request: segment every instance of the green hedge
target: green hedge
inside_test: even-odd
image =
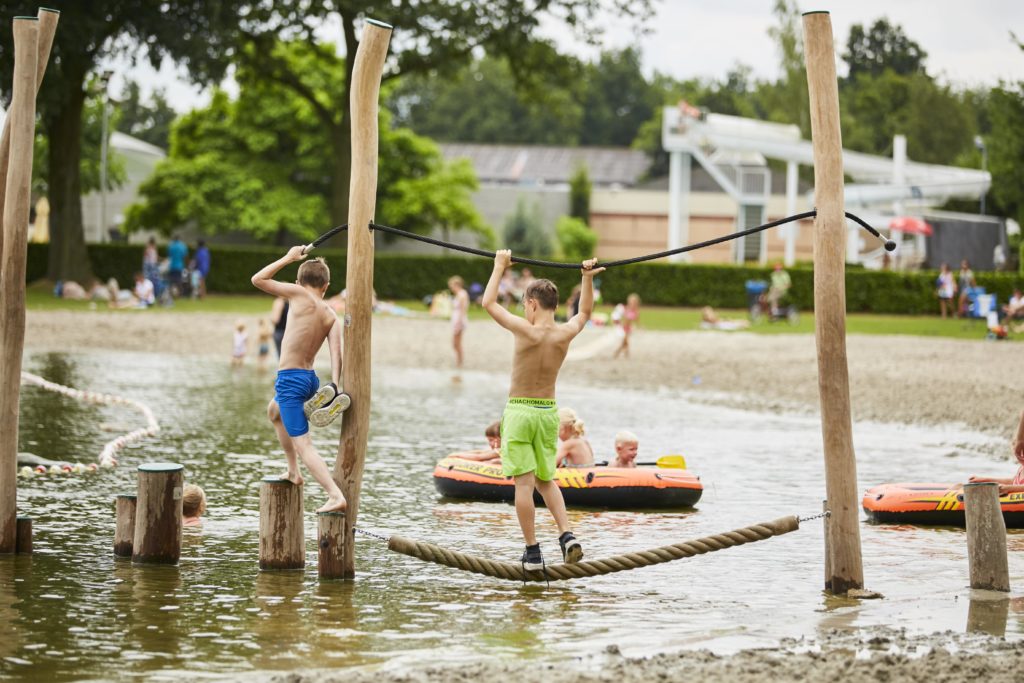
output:
[[[769,268],[726,265],[683,265],[658,262],[638,264],[610,271],[599,276],[605,302],[622,302],[630,292],[637,292],[647,304],[746,308],[745,281],[752,279],[769,279]],[[375,289],[380,297],[390,299],[418,299],[445,288],[449,276],[460,274],[466,282],[485,284],[493,266],[489,259],[378,253],[375,259]],[[870,271],[851,266],[846,273],[848,311],[903,314],[930,314],[938,310],[935,294],[936,272],[904,273]],[[211,246],[210,293],[254,293],[250,278],[256,271],[284,253],[280,247],[248,246]],[[142,245],[90,245],[89,254],[93,272],[103,280],[113,276],[124,286],[130,285],[134,272],[141,268]],[[977,284],[996,294],[1000,303],[1006,303],[1014,287],[1024,286],[1024,274],[977,273]],[[788,269],[792,279],[791,299],[803,310],[813,309],[813,271],[805,265]],[[332,292],[338,291],[344,284],[345,251],[340,249],[317,250],[316,255],[325,257],[332,269]],[[27,273],[29,282],[44,277],[46,270],[47,244],[30,244]],[[534,269],[535,274],[553,279],[565,298],[579,279],[577,271],[565,269]],[[279,278],[294,280],[296,265],[283,270]]]

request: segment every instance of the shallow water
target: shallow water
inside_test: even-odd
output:
[[[887,598],[859,603],[822,596],[822,524],[817,519],[786,536],[697,558],[578,582],[527,586],[464,573],[390,553],[381,542],[357,536],[357,581],[320,583],[315,576],[315,508],[324,496],[312,481],[307,487],[307,569],[301,573],[258,571],[258,481],[282,470],[283,457],[264,415],[273,377],[250,368],[234,370],[219,362],[156,354],[28,355],[25,368],[59,383],[129,396],[150,406],[162,424],[160,436],[124,451],[118,469],[90,475],[46,476],[19,481],[19,513],[35,519],[35,556],[0,557],[0,677],[17,679],[178,678],[313,667],[404,666],[416,663],[459,662],[482,657],[564,657],[599,652],[614,643],[628,656],[696,646],[728,651],[837,628],[895,625],[913,632],[978,629],[1017,639],[1024,633],[1024,600],[971,601],[967,585],[966,541],[962,530],[861,525],[867,585]],[[615,431],[626,427],[641,435],[641,459],[682,452],[707,486],[697,510],[676,512],[569,511],[590,558],[653,547],[790,515],[820,512],[824,488],[819,421],[812,416],[763,414],[708,406],[673,390],[642,392],[562,386],[559,401],[583,415],[599,458],[608,457]],[[470,553],[516,560],[521,547],[514,512],[509,505],[439,500],[430,478],[434,462],[451,449],[483,446],[482,429],[501,412],[507,378],[467,372],[459,384],[445,371],[377,369],[360,526],[435,542]],[[139,567],[112,557],[113,496],[134,490],[135,466],[146,461],[176,461],[186,465],[186,479],[203,485],[211,505],[202,529],[186,528],[179,567]],[[884,481],[963,480],[972,473],[1005,476],[1013,470],[1007,448],[988,436],[959,430],[862,423],[854,426],[861,489]],[[141,418],[129,409],[87,406],[32,387],[23,389],[20,449],[53,459],[90,462],[113,432],[99,430],[101,422],[133,429]],[[1024,579],[1024,534],[1010,532],[1011,583]],[[539,530],[548,558],[557,557],[554,526],[545,510],[538,510]],[[321,453],[333,458],[338,427],[316,434]]]

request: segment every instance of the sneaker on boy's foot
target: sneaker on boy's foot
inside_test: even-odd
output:
[[[303,408],[307,420],[313,412],[328,405],[334,400],[338,393],[337,386],[333,383],[329,383],[319,388],[312,397],[305,402]]]
[[[539,544],[526,546],[526,547],[521,559],[522,564],[524,571],[543,571],[545,568]]]
[[[583,559],[584,554],[581,545],[570,530],[562,534],[559,538],[559,545],[560,545],[564,562],[569,563],[576,563]]]
[[[327,406],[313,411],[309,416],[309,420],[312,425],[319,428],[325,427],[332,423],[339,415],[350,407],[351,403],[351,398],[347,393],[341,392]]]

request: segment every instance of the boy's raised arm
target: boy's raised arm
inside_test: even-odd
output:
[[[582,279],[578,313],[573,318],[569,320],[567,324],[574,326],[577,334],[582,330],[590,319],[593,311],[593,277],[605,271],[605,267],[595,268],[598,259],[590,259],[583,262],[581,270]]]
[[[511,264],[511,250],[498,250],[495,255],[494,266],[480,303],[493,319],[506,329],[513,330],[519,327],[529,325],[523,319],[509,312],[498,301],[498,295],[499,285],[505,271]]]
[[[251,281],[256,288],[273,295],[287,297],[301,289],[297,284],[279,282],[273,279],[277,272],[288,264],[305,259],[304,246],[297,246],[291,248],[283,257],[269,264],[252,276]]]

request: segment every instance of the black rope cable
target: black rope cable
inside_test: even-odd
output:
[[[768,223],[701,242],[670,250],[599,264],[606,268],[621,266],[659,259],[700,249],[736,239],[796,221],[814,217],[818,214],[815,209],[776,220]],[[371,222],[368,227],[372,230],[378,230],[440,247],[488,258],[494,258],[495,252],[457,244],[437,239],[388,226]],[[538,267],[570,269],[578,269],[581,264],[549,261],[513,256],[511,262]],[[845,211],[845,216],[859,225],[877,238],[885,241],[886,251],[893,251],[897,245],[891,240],[885,240],[877,230],[855,215]],[[347,229],[348,225],[342,225],[331,229],[319,237],[305,249],[306,253],[338,233]]]

